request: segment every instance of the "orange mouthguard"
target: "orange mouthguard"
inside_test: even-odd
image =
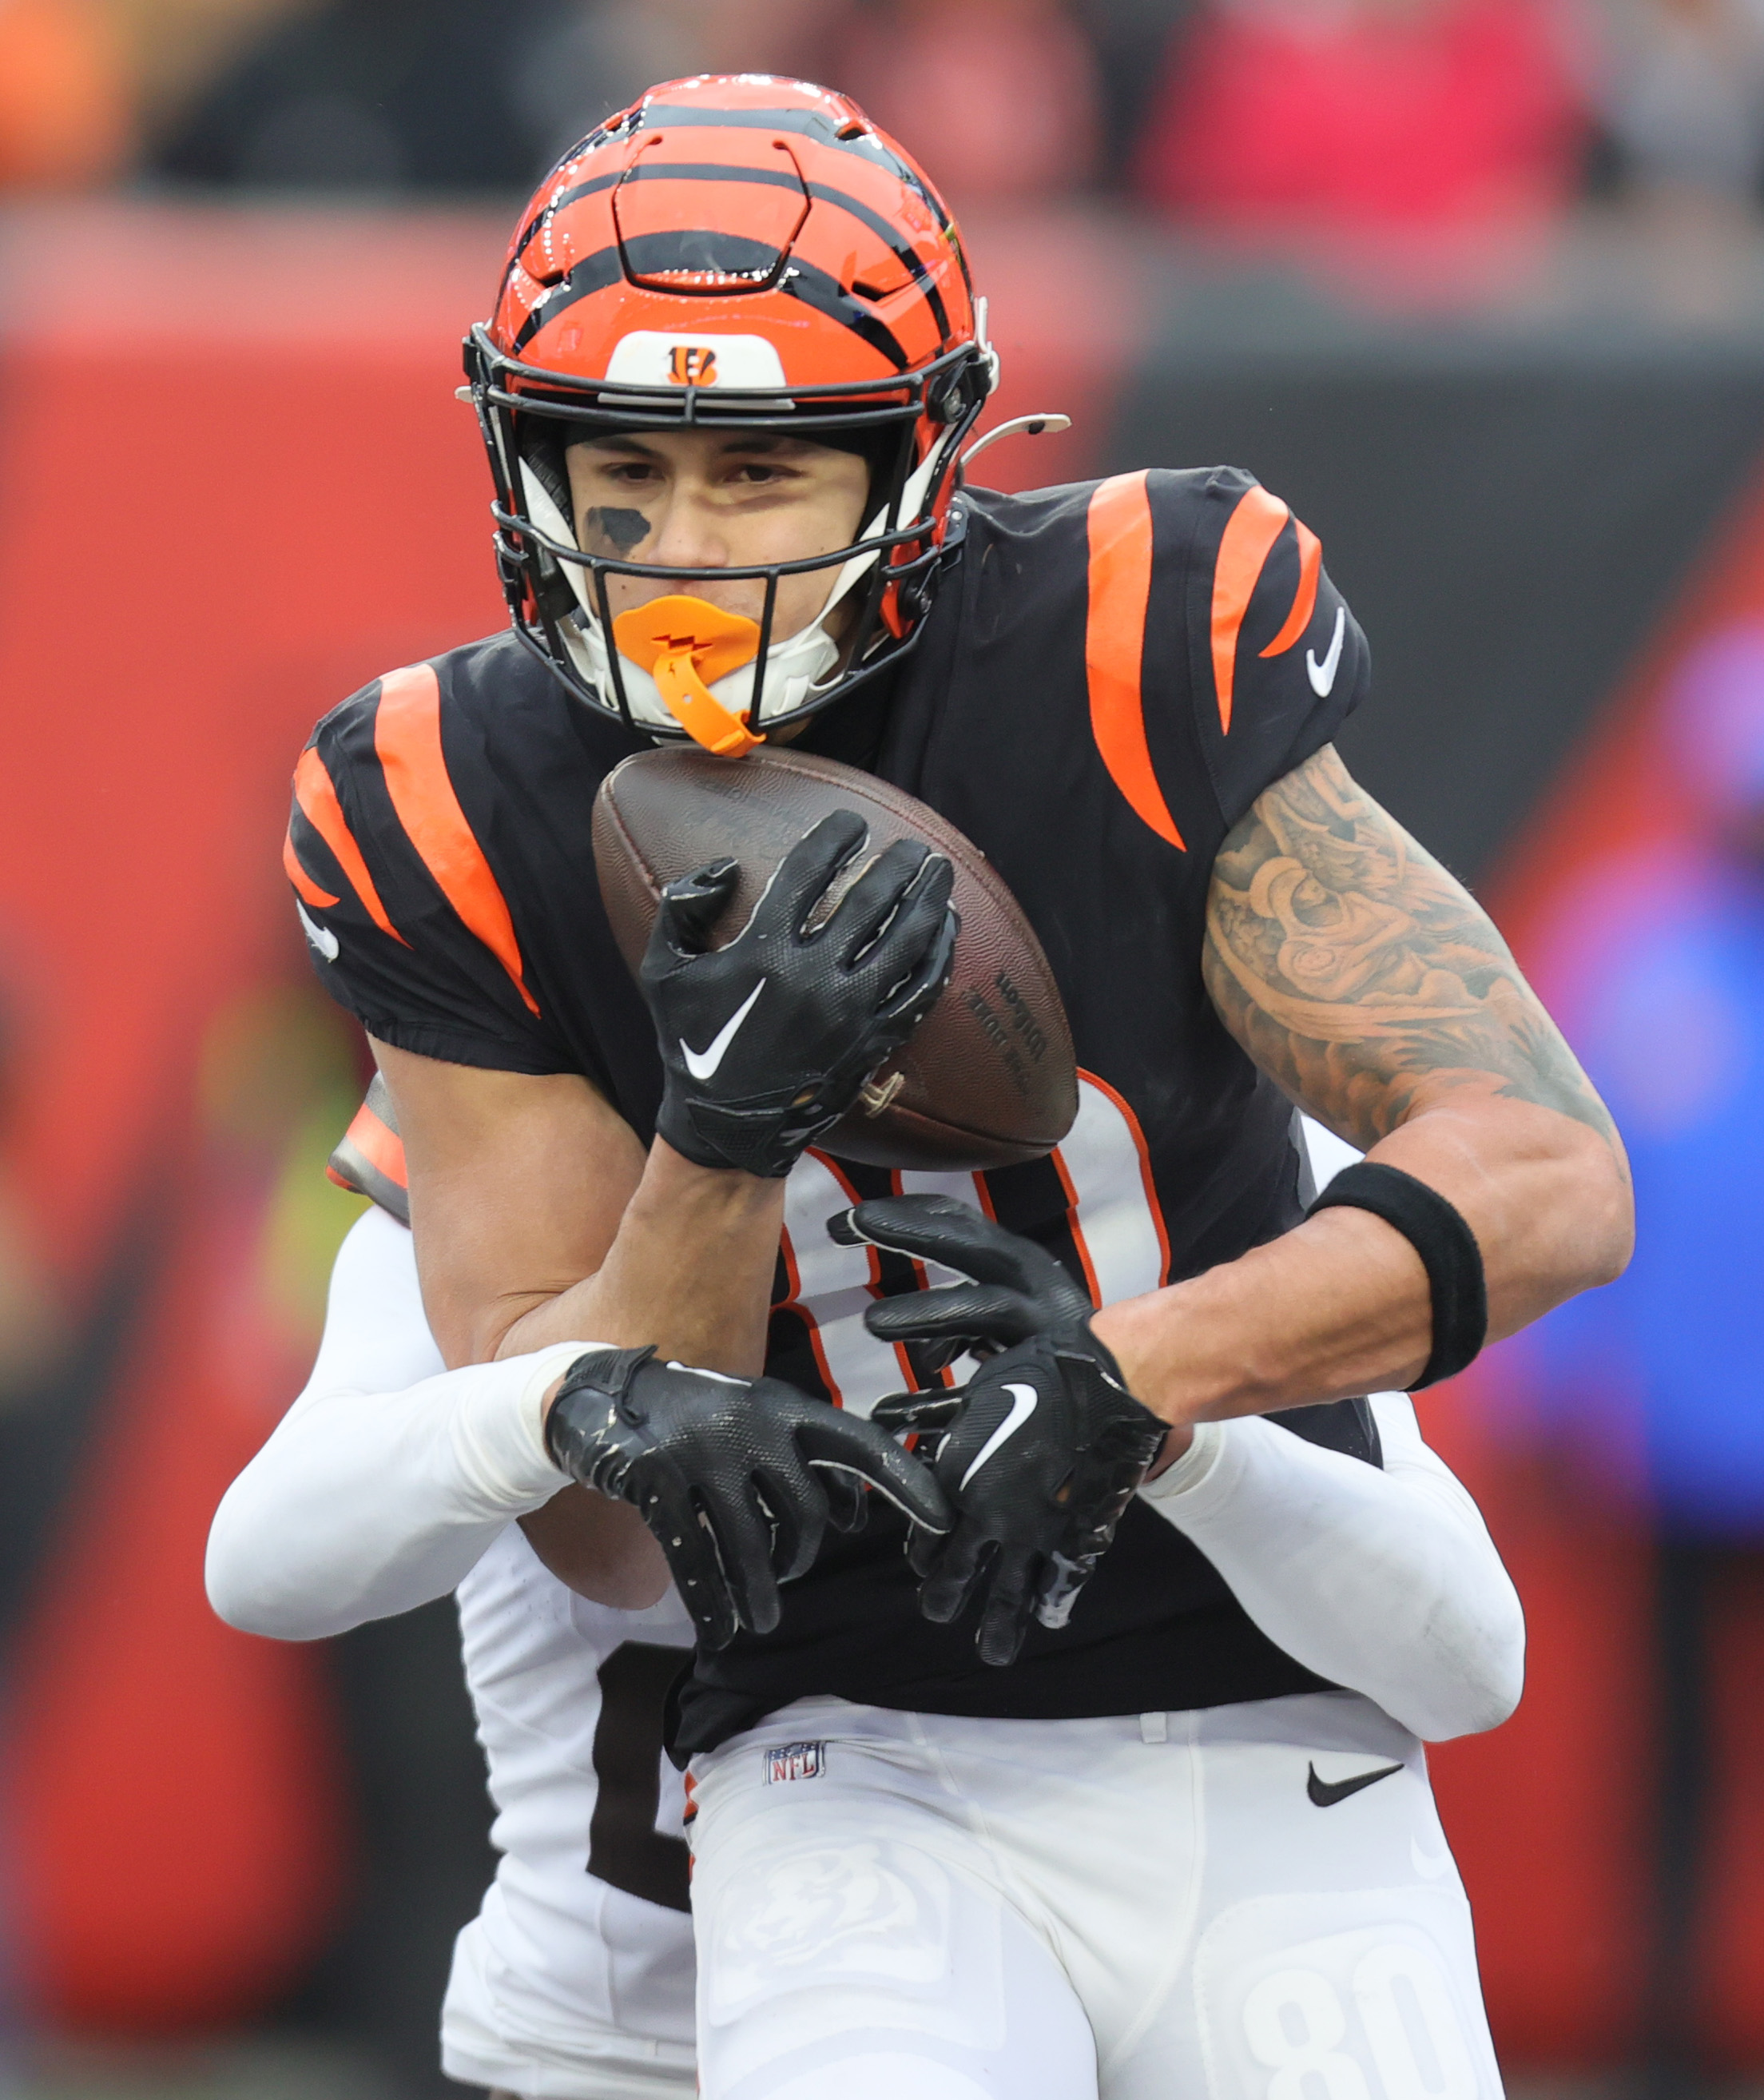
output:
[[[621,614],[613,622],[614,641],[621,654],[653,675],[664,702],[686,731],[699,743],[717,755],[739,757],[764,741],[747,729],[745,717],[725,708],[708,690],[708,684],[753,660],[757,655],[761,628],[745,616],[727,612],[696,597],[680,594],[663,597]]]

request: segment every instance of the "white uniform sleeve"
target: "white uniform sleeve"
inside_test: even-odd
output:
[[[241,1630],[284,1639],[318,1639],[448,1594],[513,1518],[540,1507],[568,1482],[542,1443],[542,1395],[584,1345],[569,1343],[498,1363],[446,1372],[423,1314],[410,1233],[377,1210],[359,1220],[340,1251],[333,1276],[324,1335],[311,1381],[265,1445],[224,1496],[210,1529],[205,1573],[209,1599],[220,1617]]]
[[[1206,1555],[1255,1625],[1286,1653],[1323,1678],[1364,1694],[1422,1739],[1436,1741],[1499,1726],[1516,1706],[1523,1683],[1524,1629],[1519,1599],[1471,1495],[1422,1439],[1411,1401],[1396,1393],[1374,1396],[1383,1468],[1312,1445],[1266,1418],[1250,1417],[1198,1426],[1191,1450],[1140,1493]]]

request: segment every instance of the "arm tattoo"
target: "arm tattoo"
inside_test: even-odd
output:
[[[1598,1131],[1621,1154],[1611,1118],[1490,920],[1464,889],[1356,784],[1330,746],[1266,791],[1224,840],[1213,870],[1203,968],[1211,999],[1228,1028],[1263,1070],[1318,1118],[1365,1149],[1396,1128],[1444,1076],[1560,1111]]]

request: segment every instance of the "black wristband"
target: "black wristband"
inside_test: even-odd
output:
[[[1432,1313],[1432,1352],[1411,1391],[1432,1385],[1464,1370],[1479,1354],[1486,1337],[1488,1312],[1484,1263],[1474,1235],[1463,1217],[1445,1198],[1415,1176],[1383,1163],[1362,1161],[1341,1171],[1312,1203],[1310,1214],[1330,1207],[1358,1207],[1378,1215],[1409,1240],[1423,1264],[1429,1279]]]

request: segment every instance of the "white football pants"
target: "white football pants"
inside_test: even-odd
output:
[[[1469,1908],[1440,1824],[1418,1741],[1359,1695],[1330,1692],[1193,1712],[1076,1720],[976,1719],[896,1713],[822,1697],[799,1702],[693,1764],[699,2078],[704,2100],[1498,2100],[1500,2083],[1480,1998]]]

